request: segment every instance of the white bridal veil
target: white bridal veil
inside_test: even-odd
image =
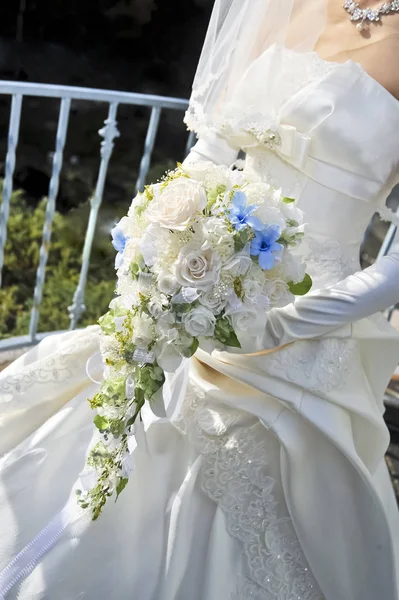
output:
[[[221,130],[231,107],[231,101],[249,69],[273,45],[282,45],[299,53],[313,51],[326,23],[328,0],[216,0],[194,81],[190,103],[185,120],[188,128],[200,134],[209,129]],[[266,89],[269,84],[269,74],[265,71],[262,86]]]

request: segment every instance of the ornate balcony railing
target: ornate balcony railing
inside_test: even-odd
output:
[[[99,210],[102,203],[109,162],[113,151],[115,138],[119,137],[117,122],[118,105],[133,105],[151,108],[147,132],[136,185],[137,190],[143,189],[150,164],[162,110],[170,110],[185,111],[188,104],[187,100],[150,95],[74,87],[47,85],[2,81],[0,85],[0,94],[12,96],[2,202],[0,208],[0,288],[3,265],[14,173],[23,99],[27,96],[58,99],[60,104],[56,138],[44,225],[31,312],[29,330],[26,335],[0,340],[0,351],[10,350],[34,345],[48,333],[38,333],[38,323],[44,285],[52,228],[63,161],[63,153],[67,134],[71,102],[75,100],[108,104],[108,116],[99,132],[102,139],[100,146],[100,164],[95,192],[91,200],[90,212],[83,249],[80,276],[69,311],[70,319],[70,329],[74,329],[85,309],[84,300],[90,257]],[[379,254],[388,252],[395,236],[395,228],[391,226]],[[195,136],[191,133],[187,138],[186,154],[193,144]]]
[[[0,94],[12,96],[2,201],[0,208],[0,288],[1,284],[5,245],[7,238],[7,227],[9,216],[21,116],[21,110],[24,97],[29,96],[59,99],[60,104],[57,131],[41,246],[28,335],[0,340],[0,351],[33,345],[47,334],[38,333],[38,323],[44,285],[52,228],[63,161],[63,153],[67,134],[71,102],[75,100],[108,104],[108,116],[99,132],[102,139],[100,146],[100,163],[95,191],[91,201],[90,212],[83,249],[80,276],[69,311],[70,319],[70,330],[75,328],[85,308],[84,301],[86,284],[91,252],[99,210],[102,203],[109,162],[113,151],[115,139],[120,136],[117,124],[118,105],[132,105],[149,107],[151,111],[135,190],[141,190],[145,183],[158,130],[162,110],[175,110],[184,112],[189,104],[183,99],[96,89],[2,81],[0,85]],[[191,134],[187,138],[186,154],[194,143],[195,135]]]

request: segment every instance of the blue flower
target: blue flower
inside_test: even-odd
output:
[[[118,253],[115,260],[115,268],[119,268],[122,264],[123,259],[123,255],[126,245],[127,239],[124,234],[121,228],[117,225],[111,230],[112,240],[112,244],[115,249]]]
[[[262,231],[255,231],[255,237],[252,241],[250,251],[251,256],[258,256],[258,262],[262,269],[269,270],[273,268],[276,258],[276,253],[281,253],[283,249],[283,246],[277,242],[281,234],[281,229],[279,225],[266,226]]]
[[[256,217],[250,215],[258,208],[256,205],[246,205],[246,201],[247,199],[245,193],[239,191],[234,194],[232,201],[232,207],[229,213],[229,220],[238,232],[248,226],[257,231],[263,229],[263,223]]]

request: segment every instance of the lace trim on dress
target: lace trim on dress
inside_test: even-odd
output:
[[[6,371],[0,378],[0,395],[4,396],[0,398],[0,402],[13,400],[13,394],[22,394],[36,384],[45,384],[51,382],[55,382],[60,383],[76,376],[78,367],[85,367],[86,360],[82,357],[98,350],[99,342],[99,330],[98,326],[93,326],[81,331],[76,331],[70,334],[62,334],[66,336],[70,335],[70,339],[66,338],[62,345],[52,354],[36,361],[29,365],[21,367],[21,371],[7,375]]]
[[[211,76],[205,84],[200,87],[193,87],[189,105],[184,120],[189,130],[195,131],[199,137],[205,137],[209,131],[215,131],[228,139],[233,132],[235,136],[240,132],[252,134],[255,141],[262,145],[262,141],[270,130],[274,122],[274,117],[283,105],[299,92],[314,82],[319,81],[340,65],[325,61],[314,52],[298,53],[283,47],[273,45],[253,63],[252,67],[237,84],[234,92],[225,105],[221,113],[217,114],[213,112],[209,115],[203,110],[209,90],[215,78]],[[263,100],[265,86],[264,75],[264,61],[270,52],[270,62],[275,61],[275,67],[267,85],[267,102]]]
[[[276,353],[264,357],[263,367],[266,373],[294,383],[307,390],[319,394],[329,393],[334,390],[340,390],[344,388],[351,372],[354,368],[354,362],[357,357],[355,340],[345,340],[330,338],[322,340],[300,341]]]
[[[359,251],[358,246],[347,246],[334,239],[317,240],[309,233],[305,238],[304,242],[300,250],[302,257],[307,266],[307,270],[313,279],[313,289],[319,288],[336,283],[360,270],[359,255]]]
[[[269,462],[271,454],[266,429],[254,418],[251,425],[240,426],[238,420],[242,412],[224,407],[220,403],[214,408],[201,389],[191,383],[188,389],[181,419],[175,425],[189,436],[191,441],[203,456],[202,487],[207,496],[219,505],[225,514],[227,531],[234,538],[241,541],[248,569],[247,574],[239,580],[236,591],[231,600],[248,600],[253,597],[262,600],[324,600],[308,567],[290,518],[282,506],[276,502],[275,491],[276,481],[270,474]]]

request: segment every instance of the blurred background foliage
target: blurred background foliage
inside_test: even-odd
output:
[[[0,336],[27,334],[28,329],[41,242],[46,203],[45,198],[35,207],[29,206],[20,190],[12,194],[8,236],[5,252],[5,262],[3,272],[3,287],[0,291]],[[53,224],[52,236],[43,299],[40,309],[40,331],[67,329],[69,324],[67,307],[72,303],[73,294],[78,282],[85,228],[88,215],[88,205],[71,211],[66,215],[56,212]],[[86,298],[86,309],[82,321],[83,326],[93,322],[105,311],[114,291],[115,282],[114,261],[115,253],[107,236],[96,234],[88,279]]]
[[[188,98],[212,5],[212,0],[69,0],[16,0],[0,4],[0,79],[101,88]],[[19,141],[6,249],[3,286],[0,292],[0,337],[27,334],[40,249],[46,201],[50,178],[60,102],[50,99],[24,98]],[[100,158],[100,138],[98,133],[107,114],[107,105],[73,101],[71,111],[42,304],[40,311],[39,331],[62,330],[69,326],[68,309],[78,282],[84,238],[90,207],[89,201],[95,187]],[[121,106],[116,119],[121,135],[116,141],[111,161],[91,259],[86,295],[86,309],[80,325],[94,322],[105,310],[112,296],[115,282],[114,261],[115,254],[110,242],[109,232],[115,221],[126,212],[134,193],[150,112],[147,108]],[[180,112],[166,111],[162,115],[148,181],[153,181],[183,157],[187,136]],[[0,96],[0,178],[4,176],[10,98]]]

